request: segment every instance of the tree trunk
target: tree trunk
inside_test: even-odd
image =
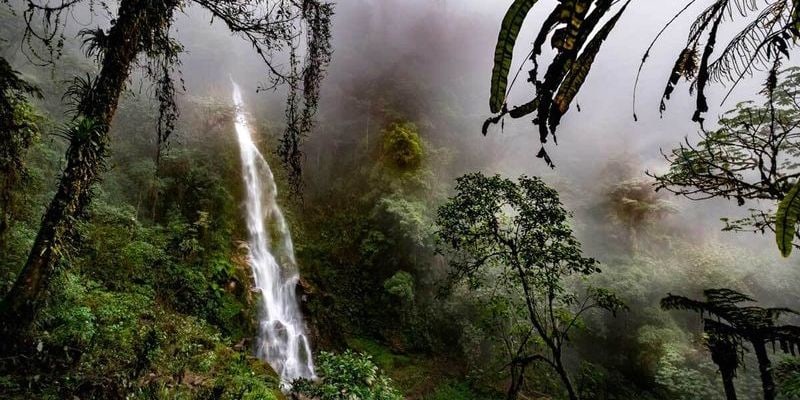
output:
[[[763,391],[765,400],[774,400],[776,396],[776,390],[771,368],[771,362],[768,357],[765,341],[761,340],[757,341],[752,341],[754,351],[758,360],[760,376],[761,378]]]
[[[6,346],[13,346],[29,326],[40,307],[43,294],[48,288],[55,268],[74,230],[75,219],[82,217],[90,202],[92,186],[99,181],[108,152],[110,125],[133,64],[154,30],[165,28],[169,22],[177,0],[122,0],[115,23],[110,30],[100,72],[92,87],[87,92],[78,107],[77,121],[91,129],[76,129],[72,134],[66,156],[67,164],[62,174],[56,194],[49,205],[26,263],[12,288],[0,306],[0,320],[3,326],[0,338]]]
[[[524,383],[524,379],[525,365],[520,364],[518,363],[512,362],[511,367],[511,382],[508,390],[506,400],[517,400],[518,397]]]
[[[570,400],[578,400],[579,398],[575,391],[572,383],[566,370],[563,365],[561,358],[562,354],[560,344],[555,343],[553,338],[549,336],[538,319],[534,304],[534,296],[529,286],[522,267],[518,264],[514,265],[522,285],[528,311],[529,320],[540,337],[551,352],[553,359],[552,365],[561,379],[567,391]],[[512,252],[514,259],[518,259],[517,253],[516,249],[512,247]]]
[[[555,370],[559,375],[566,390],[567,390],[568,398],[571,400],[578,400],[579,398],[576,392],[569,376],[561,361],[560,353],[555,359]]]
[[[735,371],[728,369],[722,369],[721,367],[720,371],[726,397],[726,400],[737,400],[736,390],[734,384]]]

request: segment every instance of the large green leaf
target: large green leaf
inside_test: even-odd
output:
[[[791,253],[798,220],[800,216],[800,182],[797,182],[780,203],[776,215],[776,224],[775,228],[777,245],[783,256],[788,257]]]
[[[498,38],[495,53],[494,66],[492,74],[490,108],[493,113],[497,113],[502,110],[505,99],[508,82],[508,77],[513,58],[514,48],[520,30],[525,18],[532,7],[539,0],[515,0],[505,15]]]

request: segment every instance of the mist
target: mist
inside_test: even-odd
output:
[[[270,71],[251,43],[195,1],[177,10],[168,32],[182,47],[175,69],[179,117],[162,156],[156,134],[160,104],[142,52],[132,69],[108,134],[110,147],[89,208],[77,219],[46,303],[20,353],[0,358],[0,398],[154,398],[299,398],[335,400],[322,392],[385,394],[381,399],[476,400],[515,398],[548,399],[723,399],[726,393],[702,314],[665,309],[663,298],[673,294],[701,300],[708,289],[732,289],[754,298],[748,305],[778,308],[782,324],[796,323],[800,292],[796,257],[781,257],[773,232],[728,232],[722,219],[747,216],[751,208],[775,213],[776,202],[717,198],[695,201],[657,189],[652,175],[670,171],[665,155],[685,141],[694,144],[740,101],[762,103],[767,71],[757,71],[733,88],[729,82],[711,82],[707,91],[710,107],[703,127],[691,120],[697,104],[691,84],[682,79],[662,112],[659,108],[667,81],[696,16],[709,4],[693,4],[660,35],[666,24],[687,2],[632,2],[600,51],[585,82],[553,138],[544,144],[555,168],[536,156],[542,146],[533,117],[505,120],[480,132],[490,113],[491,74],[501,22],[513,0],[350,0],[335,2],[331,28],[333,56],[324,74],[312,128],[302,139],[302,185],[296,193],[288,168],[278,151],[287,130],[287,86],[270,86]],[[39,66],[22,40],[23,23],[15,13],[0,13],[0,56],[43,91],[27,100],[38,130],[25,154],[26,181],[9,191],[19,203],[0,210],[9,214],[8,237],[0,229],[0,293],[11,293],[74,145],[75,108],[64,96],[74,78],[100,75],[99,61],[85,55],[80,30],[115,26],[116,4],[101,12],[82,3],[69,11],[63,56],[50,66]],[[507,242],[492,243],[485,273],[463,253],[485,242],[458,247],[459,235],[447,236],[448,219],[471,205],[467,194],[523,184],[552,189],[567,221],[553,229],[569,237],[582,266],[530,301],[528,290],[511,285],[526,274],[508,274],[511,263],[492,259]],[[522,25],[511,68],[510,107],[528,102],[536,93],[527,78],[533,39],[557,0],[539,0]],[[757,356],[738,335],[736,387],[743,399],[762,395]],[[549,302],[553,333],[565,326],[557,361],[548,359],[546,335],[527,325],[546,298]],[[781,388],[790,386],[800,369],[792,351],[773,349],[770,356]],[[732,13],[720,33],[720,42],[731,39],[748,20]],[[502,224],[517,223],[521,213],[509,199],[497,210]],[[271,67],[288,72],[289,60],[284,47],[269,55]],[[305,57],[307,42],[304,31],[292,40]],[[596,294],[607,303],[576,310]],[[576,395],[563,387],[568,372],[580,393]],[[545,44],[543,61],[558,51]]]

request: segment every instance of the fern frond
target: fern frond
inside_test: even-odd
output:
[[[766,66],[771,58],[769,54],[769,46],[763,45],[776,33],[781,32],[790,21],[789,5],[783,1],[778,1],[768,6],[749,24],[731,40],[718,58],[709,65],[709,74],[711,79],[718,82],[731,81],[742,75],[748,74],[755,68]]]

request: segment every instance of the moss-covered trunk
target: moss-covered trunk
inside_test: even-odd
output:
[[[19,342],[20,334],[29,326],[41,304],[43,294],[49,286],[55,266],[65,250],[66,245],[74,231],[75,221],[85,213],[90,200],[92,187],[100,178],[108,151],[110,125],[118,105],[119,99],[138,54],[147,46],[147,39],[152,37],[152,32],[167,25],[178,0],[123,0],[120,4],[116,21],[109,32],[102,59],[102,68],[97,78],[84,94],[79,105],[74,127],[70,135],[70,144],[66,154],[67,163],[60,180],[56,194],[49,205],[26,263],[13,286],[0,307],[3,341],[7,345]]]

